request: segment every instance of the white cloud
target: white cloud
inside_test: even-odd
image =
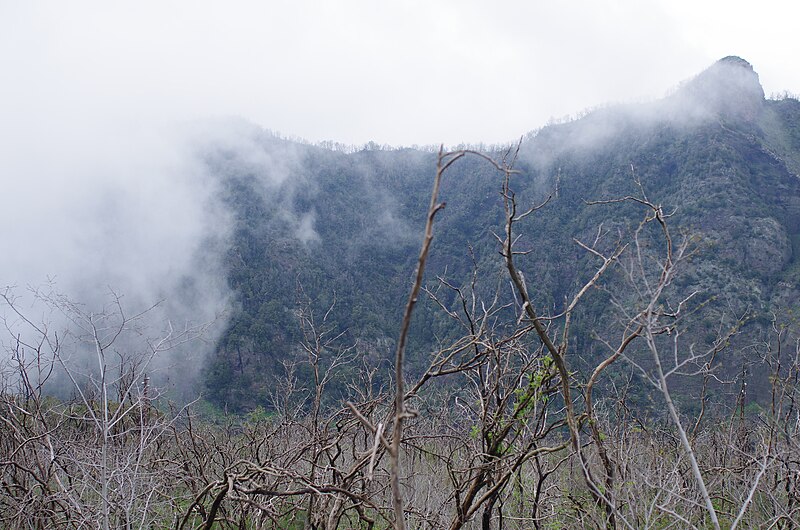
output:
[[[3,114],[11,107],[59,120],[93,113],[141,120],[236,114],[286,134],[355,143],[370,141],[398,144],[508,140],[543,124],[550,116],[569,114],[604,102],[656,96],[724,55],[739,54],[754,64],[769,92],[780,90],[800,91],[800,79],[792,66],[799,50],[792,33],[790,4],[733,2],[637,1],[510,2],[444,1],[369,2],[361,0],[327,2],[297,1],[261,2],[58,2],[4,3],[0,10],[0,66],[6,75],[0,95]]]

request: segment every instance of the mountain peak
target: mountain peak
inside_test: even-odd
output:
[[[753,69],[752,64],[740,57],[731,55],[724,57],[716,62],[715,64],[721,64],[728,65],[737,66],[748,69],[752,71]]]
[[[701,104],[704,108],[712,113],[725,117],[753,121],[758,115],[762,107],[765,96],[757,74],[749,62],[737,56],[727,56],[716,62],[685,85],[682,91],[691,101]]]

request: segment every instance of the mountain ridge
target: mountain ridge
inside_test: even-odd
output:
[[[650,104],[609,107],[568,123],[547,127],[522,141],[514,182],[521,202],[534,205],[558,187],[558,195],[521,240],[536,251],[522,260],[522,266],[537,273],[534,289],[543,310],[558,308],[592,268],[571,238],[586,238],[601,225],[628,232],[638,219],[635,209],[624,207],[612,213],[586,207],[585,201],[636,194],[638,182],[649,195],[675,214],[671,223],[697,241],[696,259],[679,278],[679,291],[700,290],[721,301],[699,330],[718,318],[734,318],[750,310],[761,316],[796,304],[800,243],[800,127],[800,102],[766,100],[753,65],[732,55],[718,61],[662,100]],[[239,215],[228,259],[229,282],[238,298],[236,310],[205,375],[211,401],[237,410],[268,404],[271,382],[296,355],[302,338],[296,316],[299,301],[308,300],[319,309],[337,301],[331,325],[359,347],[365,362],[380,368],[389,359],[417,250],[436,154],[412,149],[338,153],[300,144],[263,138],[256,143],[275,161],[288,150],[292,155],[266,170],[249,164],[239,154],[211,152],[206,156],[224,184],[226,204]],[[448,206],[438,219],[427,278],[432,289],[437,276],[445,276],[457,286],[467,280],[474,263],[489,286],[502,276],[493,234],[503,231],[498,175],[479,159],[467,159],[454,166],[443,182],[442,195]],[[433,303],[422,303],[412,327],[410,364],[412,371],[436,345],[456,332]],[[591,340],[592,327],[602,324],[603,293],[596,293],[581,321],[585,327],[585,341],[575,345],[589,356],[597,354]]]

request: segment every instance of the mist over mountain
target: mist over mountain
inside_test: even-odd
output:
[[[12,296],[54,328],[70,324],[59,312],[40,309],[27,289],[62,293],[86,309],[107,307],[116,292],[131,315],[160,301],[150,316],[152,332],[210,324],[202,340],[163,355],[157,368],[165,375],[158,382],[188,398],[200,392],[216,405],[239,411],[270,404],[289,366],[302,355],[299,312],[305,308],[322,315],[332,305],[326,324],[377,376],[377,381],[388,382],[392,355],[419,248],[437,157],[436,148],[318,146],[287,139],[242,120],[221,119],[175,124],[132,125],[121,135],[116,124],[98,119],[40,128],[30,125],[0,146],[0,171],[15,176],[6,183],[7,202],[1,212],[8,252],[0,264],[0,278]],[[691,256],[675,279],[673,300],[692,293],[703,308],[692,328],[693,342],[707,343],[718,329],[746,316],[745,332],[755,339],[775,315],[789,315],[800,298],[800,102],[794,98],[766,99],[754,67],[739,57],[723,58],[658,101],[602,107],[574,120],[544,127],[522,138],[511,184],[522,208],[553,199],[521,225],[521,245],[531,252],[518,257],[541,314],[557,314],[594,271],[596,263],[572,239],[591,242],[600,234],[608,242],[630,236],[641,220],[641,210],[631,205],[588,205],[587,201],[645,194],[669,213],[674,237],[691,239]],[[509,305],[505,317],[514,322],[515,302],[494,237],[504,230],[502,175],[480,157],[467,156],[446,173],[441,191],[446,207],[437,217],[425,285],[451,311],[456,301],[439,280],[461,288],[477,277],[476,292]],[[620,267],[610,271],[576,316],[575,357],[589,362],[603,350],[597,338],[618,315],[613,300],[630,292]],[[434,350],[465,333],[429,295],[421,297],[411,328],[408,369],[420,370]],[[742,353],[723,362],[730,374],[758,362]],[[497,160],[515,153],[515,144],[481,149]],[[12,339],[20,331],[19,321],[6,319]],[[48,146],[47,158],[32,151],[30,145]],[[342,379],[361,366],[342,367]]]
[[[660,101],[607,107],[570,122],[548,126],[523,138],[512,185],[522,205],[533,205],[557,190],[551,202],[522,226],[522,244],[532,252],[520,258],[542,312],[556,314],[593,271],[591,259],[572,240],[590,240],[597,232],[629,234],[640,220],[640,211],[627,205],[614,208],[587,205],[587,201],[645,194],[670,213],[673,232],[692,239],[692,261],[677,278],[675,297],[694,292],[710,308],[692,329],[701,344],[719,324],[748,315],[752,333],[768,322],[771,314],[796,308],[798,297],[800,214],[800,102],[791,98],[767,100],[752,65],[739,57],[725,57]],[[207,395],[216,404],[238,410],[268,404],[288,362],[300,355],[298,309],[306,303],[322,313],[335,302],[328,324],[356,348],[363,362],[385,375],[415,263],[437,155],[426,149],[335,151],[283,139],[245,123],[238,123],[225,134],[226,141],[208,141],[201,150],[207,169],[218,179],[221,201],[232,215],[231,241],[223,261],[234,302],[230,319],[204,372]],[[481,291],[514,300],[500,273],[502,263],[494,234],[503,231],[501,175],[479,157],[466,157],[445,176],[442,193],[447,206],[437,220],[426,284],[435,290],[438,276],[457,286],[469,282],[475,267]],[[438,345],[460,332],[430,299],[419,305],[411,331],[410,370],[417,368]],[[621,273],[611,273],[601,288],[594,291],[577,321],[583,338],[573,346],[580,357],[598,355],[593,338],[612,314],[609,293],[621,287]],[[746,358],[727,359],[729,371],[739,370]],[[502,149],[489,154],[502,158]]]
[[[0,529],[153,528],[323,530],[359,529],[800,528],[800,76],[796,19],[790,5],[691,1],[541,2],[252,2],[0,2],[0,240]]]

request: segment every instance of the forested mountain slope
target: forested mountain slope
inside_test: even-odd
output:
[[[591,240],[599,231],[610,238],[634,231],[643,213],[632,204],[590,205],[586,201],[644,194],[669,212],[674,235],[690,238],[693,257],[676,278],[676,297],[693,292],[710,309],[691,329],[702,343],[720,321],[750,315],[747,326],[754,332],[768,322],[772,312],[786,312],[798,306],[800,267],[800,102],[794,99],[767,100],[750,63],[729,56],[678,88],[671,96],[657,102],[604,108],[568,123],[549,126],[522,139],[512,185],[523,208],[553,197],[549,203],[524,222],[522,244],[532,252],[519,258],[543,314],[560,312],[566,299],[594,273],[591,258],[572,239]],[[210,145],[204,158],[223,184],[224,200],[234,214],[233,238],[225,260],[229,282],[237,297],[230,321],[204,376],[208,397],[219,405],[238,411],[268,404],[277,379],[284,376],[283,362],[298,357],[302,335],[297,312],[306,302],[322,313],[335,301],[329,322],[371,367],[386,375],[416,260],[437,157],[435,151],[422,149],[334,151],[274,137],[254,128],[242,128],[249,149]],[[457,162],[445,176],[441,189],[446,208],[438,216],[426,283],[433,289],[438,275],[457,286],[468,283],[476,267],[480,289],[512,301],[494,234],[503,231],[502,175],[483,159],[473,155]],[[435,303],[426,299],[416,310],[409,352],[411,371],[443,340],[461,332]],[[609,310],[610,293],[624,289],[622,274],[613,270],[589,299],[575,322],[582,332],[573,347],[582,355],[595,355],[592,337],[615,314]],[[742,359],[728,359],[729,370],[737,371]],[[502,158],[504,151],[489,152],[490,157]]]

